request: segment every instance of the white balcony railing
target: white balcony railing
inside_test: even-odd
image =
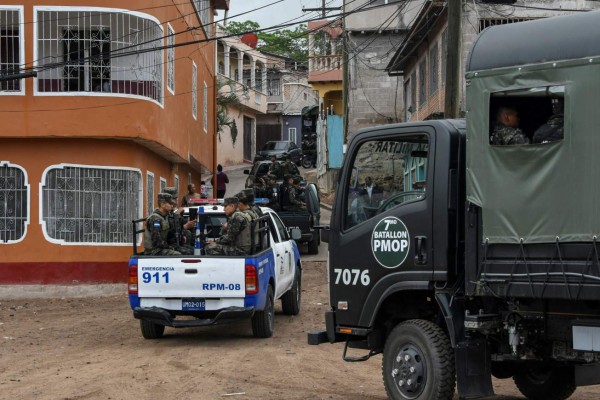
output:
[[[121,95],[142,96],[163,104],[163,51],[159,49],[163,44],[163,29],[154,17],[145,14],[100,8],[36,7],[36,53],[35,57],[38,71],[35,88],[38,93],[51,94],[82,93],[108,95],[112,94]]]

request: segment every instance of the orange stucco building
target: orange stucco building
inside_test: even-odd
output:
[[[215,50],[213,21],[215,8],[228,8],[228,0],[195,0],[167,4],[160,0],[100,1],[38,1],[5,2],[0,8],[0,233],[0,284],[125,282],[133,235],[132,220],[146,217],[156,206],[156,196],[164,186],[176,186],[184,194],[188,183],[198,184],[214,168],[215,122]]]

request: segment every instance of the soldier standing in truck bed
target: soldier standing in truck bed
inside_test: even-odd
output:
[[[152,214],[146,219],[146,227],[144,235],[144,254],[149,255],[180,255],[181,253],[174,248],[176,247],[169,245],[167,240],[170,228],[168,216],[172,208],[172,195],[161,192],[158,196],[158,208],[154,210]]]

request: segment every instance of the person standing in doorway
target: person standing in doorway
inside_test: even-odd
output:
[[[223,172],[223,168],[221,164],[218,164],[217,169],[217,198],[224,198],[226,191],[226,186],[229,182],[229,180],[227,174]]]

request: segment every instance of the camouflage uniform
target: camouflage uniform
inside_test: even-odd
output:
[[[562,139],[564,135],[564,115],[562,114],[552,115],[548,121],[534,132],[533,143],[545,143],[550,142],[557,141]]]
[[[206,255],[221,255],[232,256],[247,255],[250,250],[250,236],[251,238],[250,228],[251,218],[249,214],[237,211],[231,216],[230,222],[229,220],[226,233],[217,240],[216,243],[211,245],[206,248]]]
[[[166,215],[162,214],[158,208],[147,218],[146,223],[146,229],[144,235],[144,245],[145,249],[144,253],[147,255],[180,255],[181,253],[168,244],[168,236],[170,228],[169,222]]]
[[[492,135],[490,139],[492,145],[504,145],[525,144],[529,144],[529,138],[524,134],[522,130],[518,128],[513,128],[499,123],[495,123]]]
[[[304,209],[304,207],[302,203],[299,199],[298,189],[293,185],[290,185],[289,190],[288,188],[289,204],[288,209],[291,210],[295,211]]]
[[[284,175],[282,165],[279,161],[275,160],[271,165],[269,169],[269,174],[274,175],[278,178],[276,179],[282,179]]]
[[[301,174],[300,173],[297,166],[292,162],[289,159],[284,162],[282,169],[283,167],[284,176],[287,175],[298,176]]]

